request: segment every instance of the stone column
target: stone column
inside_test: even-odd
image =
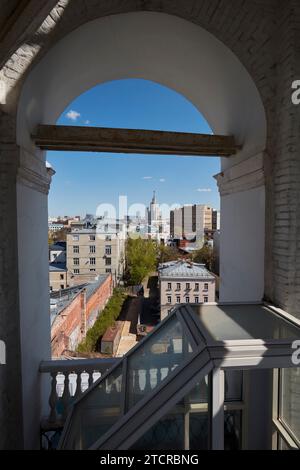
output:
[[[42,415],[46,413],[48,395],[47,390],[47,377],[42,376],[39,372],[40,361],[51,359],[50,335],[49,267],[48,260],[48,193],[53,172],[51,168],[46,169],[45,156],[39,152],[35,154],[20,148],[20,165],[18,170],[16,190],[17,196],[17,225],[18,247],[19,296],[21,344],[22,388],[24,443],[24,448],[37,448],[39,444],[39,428]]]
[[[22,379],[20,327],[19,290],[18,273],[18,251],[17,228],[17,212],[16,181],[19,158],[19,150],[13,143],[9,142],[9,124],[4,115],[0,113],[0,339],[4,341],[6,346],[6,365],[0,365],[0,449],[22,449],[24,444],[23,435]]]

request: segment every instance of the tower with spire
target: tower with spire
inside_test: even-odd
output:
[[[149,226],[153,226],[158,225],[161,219],[161,215],[160,212],[159,205],[157,202],[156,193],[155,189],[153,192],[153,196],[151,201],[150,206],[148,210],[148,222]]]

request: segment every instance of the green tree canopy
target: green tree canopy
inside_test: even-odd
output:
[[[141,238],[133,239],[129,238],[127,242],[126,249],[127,277],[129,284],[134,285],[140,284],[151,273],[156,270],[157,264],[158,253],[157,244],[151,240],[145,240]]]
[[[204,245],[201,249],[197,251],[193,254],[192,259],[195,263],[204,264],[205,264],[208,269],[212,271],[213,260],[214,258],[213,253],[213,249],[208,245]]]
[[[179,250],[175,247],[160,245],[159,250],[159,262],[162,263],[173,261],[175,261],[182,257],[180,254]]]

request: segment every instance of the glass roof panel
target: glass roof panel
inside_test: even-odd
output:
[[[200,319],[203,325],[209,334],[215,341],[244,340],[291,340],[300,338],[300,329],[270,309],[263,305],[251,305],[205,305],[193,306],[194,310]]]

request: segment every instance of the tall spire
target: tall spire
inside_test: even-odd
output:
[[[152,204],[156,204],[156,192],[154,189],[153,193]]]

